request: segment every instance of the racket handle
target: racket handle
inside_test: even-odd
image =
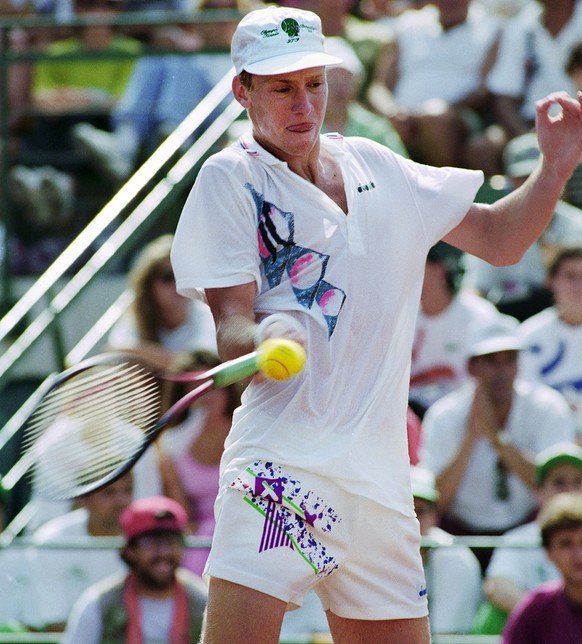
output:
[[[216,367],[207,374],[213,377],[214,388],[222,388],[228,386],[253,375],[259,371],[258,356],[256,351],[226,362]]]

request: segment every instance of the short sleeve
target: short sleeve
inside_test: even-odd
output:
[[[200,171],[194,186],[185,204],[176,230],[171,256],[178,292],[186,296],[195,297],[197,288],[216,288],[233,286],[254,281],[259,285],[260,273],[256,234],[256,207],[243,172],[238,171],[237,162],[225,151],[208,160]]]

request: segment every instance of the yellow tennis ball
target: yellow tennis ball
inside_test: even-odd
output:
[[[276,380],[286,380],[296,375],[304,368],[307,357],[304,348],[299,344],[292,340],[281,338],[272,338],[262,342],[258,348],[258,362],[260,370],[269,378]]]

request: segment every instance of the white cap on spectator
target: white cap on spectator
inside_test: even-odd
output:
[[[469,349],[469,357],[476,357],[504,351],[518,351],[526,348],[526,341],[518,335],[518,329],[519,323],[517,319],[507,315],[499,314],[494,320],[484,324],[478,322],[478,326],[474,329]]]

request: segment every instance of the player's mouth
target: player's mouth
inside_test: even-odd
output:
[[[299,133],[304,133],[312,131],[315,126],[311,121],[307,123],[302,123],[290,126],[287,129],[292,132]]]

